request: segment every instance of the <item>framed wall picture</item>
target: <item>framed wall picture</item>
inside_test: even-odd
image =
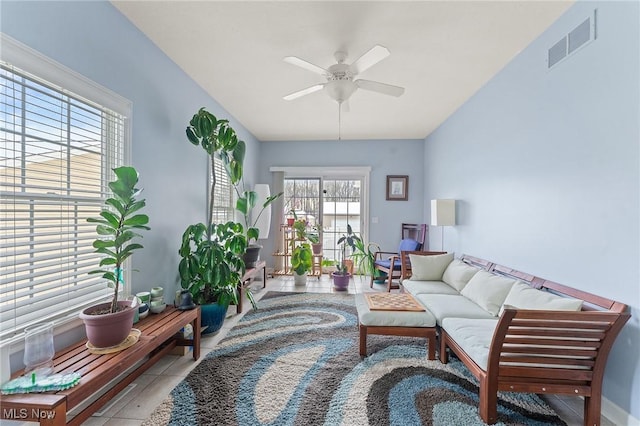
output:
[[[408,201],[408,175],[387,175],[386,188],[386,200],[393,201]]]

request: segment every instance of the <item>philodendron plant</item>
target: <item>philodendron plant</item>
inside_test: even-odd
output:
[[[187,139],[194,145],[202,147],[209,156],[212,178],[206,224],[199,223],[188,227],[183,234],[179,252],[181,259],[179,266],[179,274],[182,287],[189,290],[195,302],[200,304],[217,303],[224,305],[237,302],[237,289],[241,282],[245,267],[242,257],[246,250],[247,241],[242,224],[231,221],[226,223],[214,224],[212,220],[216,184],[215,167],[215,157],[220,158],[224,164],[231,183],[234,187],[240,183],[243,175],[243,163],[246,149],[244,141],[240,140],[233,129],[228,125],[228,120],[219,120],[202,107],[192,118],[186,130]],[[252,295],[248,290],[247,295],[255,309],[255,302]]]
[[[149,216],[138,212],[146,205],[144,199],[138,200],[137,197],[142,190],[135,187],[138,182],[138,173],[135,168],[124,166],[113,169],[117,179],[107,184],[114,195],[104,202],[109,208],[104,208],[100,214],[100,218],[87,218],[88,222],[97,224],[96,231],[100,237],[93,241],[93,246],[96,252],[104,255],[99,265],[102,269],[92,271],[88,274],[102,274],[114,291],[110,309],[110,314],[118,311],[118,300],[119,284],[122,280],[123,264],[136,250],[143,248],[142,244],[131,242],[135,238],[142,236],[134,231],[142,229],[148,231]]]

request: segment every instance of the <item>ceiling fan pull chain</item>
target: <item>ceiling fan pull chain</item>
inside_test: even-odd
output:
[[[341,140],[341,110],[342,102],[338,103],[338,107],[339,113],[338,118],[339,136],[338,140]]]

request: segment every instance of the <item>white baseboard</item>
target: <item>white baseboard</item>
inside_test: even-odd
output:
[[[602,397],[602,415],[611,421],[616,425],[621,426],[640,426],[640,420],[636,418],[614,403],[606,398]]]

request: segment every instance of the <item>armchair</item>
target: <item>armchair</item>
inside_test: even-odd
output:
[[[382,251],[375,252],[374,269],[387,274],[387,289],[389,292],[393,289],[398,289],[399,285],[394,284],[392,280],[401,278],[401,273],[402,265],[401,256],[403,251],[416,251],[420,249],[421,244],[417,241],[413,239],[406,238],[406,239],[401,240],[398,250],[396,252]],[[370,287],[373,287],[374,274],[371,275]]]

